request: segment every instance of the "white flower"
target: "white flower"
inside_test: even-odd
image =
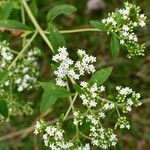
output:
[[[54,143],[53,143],[48,146],[52,149],[50,150],[57,150],[57,148],[54,144]]]
[[[121,88],[121,86],[117,86],[116,89],[118,92]]]
[[[97,84],[95,82],[91,88],[90,87],[90,92],[93,93],[97,91],[98,89]]]
[[[22,92],[23,91],[23,87],[24,86],[20,85],[17,90],[19,91],[17,92]]]
[[[104,118],[106,116],[104,112],[100,112],[99,115],[100,118]]]
[[[122,95],[127,95],[132,93],[132,89],[128,88],[130,87],[126,87],[124,88],[123,88],[118,92]]]
[[[80,84],[83,88],[87,88],[88,83],[84,81],[83,80]]]
[[[129,31],[129,27],[127,25],[123,25],[122,29],[125,31]]]
[[[92,100],[89,102],[89,106],[92,107],[96,107],[97,103],[95,100]]]
[[[138,99],[141,97],[140,93],[137,93],[136,96]]]
[[[126,39],[129,34],[128,32],[124,31],[123,33],[122,31],[122,34]],[[131,35],[130,36],[131,38]]]
[[[81,56],[82,56],[86,55],[86,52],[84,50],[80,49],[76,52]]]
[[[37,134],[40,132],[36,129],[35,129],[34,134],[38,135]]]
[[[54,136],[55,132],[57,131],[55,127],[49,126],[44,130],[48,133],[47,134],[51,135],[49,136]]]
[[[131,106],[132,104],[133,106],[133,103],[130,97],[128,100],[127,98],[127,104]]]
[[[129,14],[129,10],[124,9],[120,9],[119,11],[121,15],[122,13],[123,17],[125,17]]]
[[[111,135],[109,140],[112,141],[117,140],[116,137],[116,136],[117,135],[113,134]]]
[[[3,84],[6,86],[10,85],[9,84],[9,81],[7,81]]]
[[[107,104],[104,104],[103,108],[106,110],[110,109],[110,107],[109,103],[105,103]]]
[[[127,127],[125,128],[130,129],[130,125],[129,124],[125,126]]]
[[[102,149],[107,149],[109,147],[105,144],[103,144],[102,147]]]
[[[110,17],[106,19],[106,22],[109,23],[113,23],[114,22],[114,18]]]
[[[105,91],[105,87],[104,86],[100,86],[100,92],[101,92]]]
[[[75,113],[73,113],[75,117],[76,117],[80,114],[76,111],[73,112]]]
[[[39,121],[38,120],[35,126],[35,129],[34,134],[38,135],[36,134],[38,134],[41,127],[41,125]]]
[[[125,41],[124,40],[120,40],[120,44],[123,45],[124,45]]]
[[[147,24],[143,21],[142,21],[138,24],[142,27],[143,27]]]
[[[87,99],[83,99],[83,105],[88,105],[88,101],[89,102]]]
[[[43,137],[44,140],[47,140],[48,139],[48,135],[46,134],[44,134]]]
[[[59,140],[57,139],[61,140],[63,137],[63,132],[61,131],[56,131],[55,136],[55,140]]]

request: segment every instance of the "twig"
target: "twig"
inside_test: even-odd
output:
[[[64,121],[65,120],[70,112],[75,101],[78,95],[78,93],[76,93],[72,101],[71,102],[71,103],[64,117]]]
[[[34,125],[31,126],[27,128],[17,131],[10,133],[4,136],[0,137],[0,142],[7,140],[9,140],[13,138],[21,135],[25,133],[27,135],[21,137],[24,138],[32,132],[34,131],[35,127],[35,122]],[[54,124],[60,120],[57,118],[55,120],[54,118],[51,122],[50,120],[51,124]],[[73,117],[73,115],[69,115],[66,119],[67,120],[74,118]]]
[[[50,42],[46,36],[44,32],[38,23],[31,11],[28,5],[25,0],[20,0],[20,1],[24,7],[26,12],[27,12],[28,15],[34,25],[36,29],[44,40],[49,47],[54,54],[54,50]]]
[[[8,69],[12,69],[11,68],[22,55],[30,45],[36,36],[37,34],[37,32],[34,33],[34,34],[24,47],[19,53],[12,63],[10,65],[8,68]]]

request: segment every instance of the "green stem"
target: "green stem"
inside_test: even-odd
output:
[[[70,112],[75,101],[78,95],[78,93],[76,93],[72,101],[71,102],[69,107],[64,117],[64,121],[66,119]]]
[[[87,136],[81,132],[79,132],[80,135],[85,138],[89,140],[90,140],[92,139],[88,136]]]
[[[77,29],[67,30],[63,30],[59,32],[63,34],[74,33],[87,32],[94,32],[94,31],[98,32],[101,31],[95,28],[82,28],[84,29],[80,28],[82,29]],[[48,35],[48,32],[47,33]]]
[[[78,125],[74,125],[76,126],[76,135],[77,143],[78,143],[82,144],[81,143],[79,136],[79,130]],[[73,106],[74,103],[71,96],[69,98],[70,103],[70,107],[71,107],[73,114],[74,112],[74,104]],[[67,83],[67,88],[70,92],[69,86]],[[73,81],[74,84],[76,82],[74,80],[70,80]],[[74,102],[76,99],[75,97],[75,99]],[[76,97],[77,97],[77,96],[76,95]]]
[[[117,106],[115,107],[119,118],[121,117],[118,107]]]
[[[24,7],[29,17],[37,30],[46,43],[49,47],[54,54],[54,50],[50,42],[42,29],[35,18],[30,9],[28,5],[25,0],[20,0],[20,1]]]
[[[21,3],[21,11],[22,23],[25,24],[25,13],[23,5]],[[23,36],[22,39],[23,40],[22,43],[22,47],[24,47],[26,42],[26,36]]]
[[[63,34],[75,33],[88,32],[97,32],[101,31],[95,28],[78,28],[80,29],[76,29],[62,30],[58,31]],[[29,34],[33,32],[31,31],[25,31],[27,32],[23,34],[26,35],[26,33]],[[42,31],[46,34],[49,34],[49,32],[47,31]]]
[[[116,103],[103,98],[99,98],[101,101],[114,104]]]
[[[28,42],[19,53],[12,63],[10,65],[8,68],[8,70],[10,70],[16,62],[22,55],[30,45],[35,38],[37,34],[37,30]]]
[[[111,103],[118,107],[123,107],[125,103],[119,103],[108,100],[103,98],[100,98],[98,99],[104,102]]]
[[[16,51],[11,49],[10,51],[15,54],[19,54],[20,53]]]

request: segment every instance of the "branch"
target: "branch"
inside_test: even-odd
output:
[[[20,0],[20,1],[24,7],[26,12],[27,12],[28,15],[36,29],[44,40],[49,47],[54,54],[54,52],[53,48],[50,42],[46,36],[44,32],[38,23],[31,11],[28,5],[25,0]]]
[[[13,67],[13,66],[16,62],[22,55],[30,45],[36,36],[37,34],[37,32],[34,33],[34,34],[28,42],[24,47],[19,53],[12,63],[10,65],[8,68],[10,71],[11,67]]]
[[[97,32],[101,31],[95,28],[79,28],[77,29],[62,30],[58,31],[63,34],[77,33],[86,32]],[[26,30],[27,31],[22,31],[20,35],[21,36],[26,36],[34,31],[30,31]],[[10,33],[14,32],[14,29],[9,29]],[[2,29],[4,30],[0,30],[0,32],[4,32],[8,30]],[[49,34],[49,32],[47,31],[42,31],[46,34]],[[11,34],[14,35],[15,37],[15,34]]]
[[[9,140],[16,137],[21,135],[24,134],[26,135],[21,137],[25,138],[28,134],[29,134],[34,131],[35,127],[36,122],[35,124],[35,122],[38,120],[35,120],[32,126],[26,128],[21,130],[10,133],[1,137],[0,138],[0,142],[7,140]],[[53,124],[57,123],[59,120],[58,118],[51,120],[50,123]],[[73,117],[73,115],[69,115],[66,119],[67,120],[74,118]],[[40,119],[44,117],[48,114],[49,114],[49,111],[47,114],[44,114],[46,115],[38,118]]]

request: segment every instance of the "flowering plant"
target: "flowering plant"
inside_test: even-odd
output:
[[[0,46],[0,122],[4,123],[7,121],[11,121],[11,118],[26,115],[31,115],[35,113],[32,107],[34,103],[24,99],[29,99],[27,95],[39,91],[40,87],[44,90],[40,104],[40,112],[41,114],[30,130],[34,132],[35,135],[40,135],[45,146],[53,150],[63,150],[61,149],[76,150],[105,149],[116,148],[119,141],[118,132],[125,129],[130,129],[130,122],[127,113],[132,111],[133,108],[141,106],[142,102],[140,93],[136,92],[132,88],[117,84],[113,86],[113,90],[107,85],[105,85],[107,80],[113,71],[113,67],[111,66],[100,68],[96,68],[97,58],[89,54],[85,50],[81,49],[74,50],[74,57],[71,56],[71,52],[69,48],[67,48],[65,40],[61,33],[69,33],[86,31],[86,29],[73,30],[67,31],[59,31],[54,24],[54,19],[61,14],[69,14],[75,12],[76,8],[66,4],[57,6],[50,10],[47,15],[48,28],[45,31],[41,28],[34,16],[28,4],[25,0],[14,1],[14,2],[8,0],[0,5],[1,11],[5,11],[6,6],[13,4],[12,9],[21,9],[22,15],[22,23],[15,20],[10,20],[7,18],[10,14],[9,12],[5,17],[4,15],[5,20],[0,22],[0,26],[3,30],[1,32],[8,32],[15,36],[22,36],[22,51],[13,50],[7,41],[1,41]],[[110,46],[113,57],[117,57],[121,48],[126,49],[128,58],[144,55],[145,45],[140,43],[137,36],[136,31],[146,25],[146,16],[141,13],[141,8],[125,1],[123,9],[117,9],[113,12],[108,14],[107,18],[100,21],[92,21],[89,23],[96,28],[87,29],[87,31],[102,31],[107,33],[111,38],[111,42]],[[49,58],[53,72],[53,77],[49,78],[49,82],[43,82],[40,78],[40,63],[38,63],[43,52],[33,44],[38,33],[45,42],[53,54],[52,58]],[[65,104],[65,108],[59,111],[56,118],[52,121],[47,121],[43,118],[49,114],[57,103],[61,103]],[[35,31],[25,24],[25,11],[35,27]],[[66,125],[69,121],[72,131]],[[69,106],[67,102],[61,100],[69,100]],[[24,98],[23,102],[19,101]],[[109,119],[113,116],[113,120]]]

